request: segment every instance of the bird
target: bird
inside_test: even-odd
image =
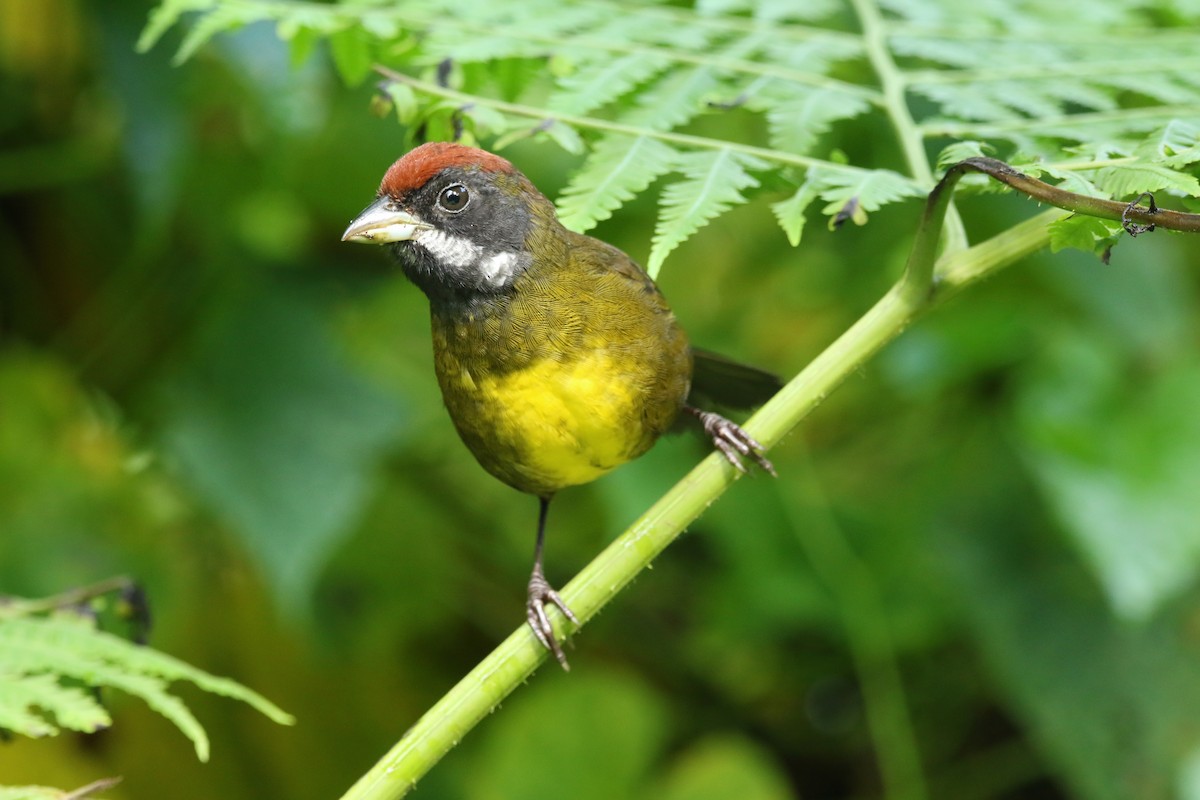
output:
[[[405,275],[429,300],[435,372],[447,411],[462,441],[485,470],[511,487],[539,498],[533,569],[527,587],[526,618],[534,636],[565,670],[570,668],[552,627],[546,608],[552,605],[577,626],[578,619],[544,575],[543,554],[549,504],[559,490],[592,481],[644,453],[684,415],[693,418],[733,467],[745,473],[744,457],[775,475],[762,445],[730,419],[693,403],[701,395],[737,408],[762,404],[782,385],[775,375],[692,346],[653,279],[623,251],[596,238],[567,229],[558,220],[554,205],[511,162],[493,153],[454,142],[428,142],[409,151],[387,168],[374,199],[347,227],[341,240],[387,246]]]

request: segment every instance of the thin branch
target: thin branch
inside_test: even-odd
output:
[[[1194,233],[1200,232],[1200,214],[1189,213],[1158,208],[1152,199],[1147,207],[1137,203],[1124,203],[1080,194],[1064,190],[1031,177],[996,159],[977,157],[967,159],[952,166],[931,197],[954,184],[965,172],[980,172],[1037,200],[1062,209],[1085,215],[1122,222],[1128,231],[1132,222],[1152,230],[1157,228]]]
[[[13,618],[52,611],[81,605],[97,597],[116,592],[127,592],[137,587],[136,582],[125,576],[116,576],[86,586],[74,588],[46,598],[29,599],[0,596],[0,619]]]

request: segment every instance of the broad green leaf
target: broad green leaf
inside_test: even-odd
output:
[[[957,582],[967,625],[1019,725],[1026,731],[1055,778],[1071,795],[1092,800],[1127,800],[1132,797],[1171,800],[1190,796],[1176,791],[1195,774],[1195,753],[1200,749],[1194,710],[1200,703],[1200,686],[1194,665],[1200,661],[1200,650],[1194,637],[1183,635],[1199,599],[1193,590],[1180,604],[1138,624],[1115,618],[1069,554],[1048,546],[1043,532],[1005,524],[1004,497],[993,497],[995,523],[983,530],[946,530],[938,545]]]
[[[573,670],[569,680],[542,681],[530,686],[521,703],[514,703],[496,718],[478,752],[478,766],[467,779],[469,796],[503,798],[562,797],[561,775],[571,775],[570,796],[576,800],[610,800],[615,797],[635,797],[665,740],[664,710],[658,696],[637,679],[609,668],[591,672]],[[544,763],[555,763],[554,771],[540,768]]]
[[[330,49],[334,63],[345,84],[349,86],[356,86],[370,73],[373,57],[371,39],[360,29],[350,27],[333,33],[330,37]]]
[[[1185,308],[1180,308],[1180,281],[1170,266],[1147,261],[1118,269],[1092,263],[1067,282],[1078,303],[1091,310],[1112,335],[1102,341],[1063,332],[1030,376],[1021,396],[1019,420],[1030,467],[1061,524],[1092,569],[1117,615],[1132,621],[1146,620],[1200,577],[1200,496],[1193,490],[1200,478],[1200,421],[1190,410],[1200,399],[1200,364],[1169,357],[1190,334]],[[1152,362],[1165,358],[1164,366],[1143,375],[1124,362]]]
[[[396,431],[401,414],[392,402],[350,370],[338,353],[314,300],[289,294],[279,287],[242,299],[208,335],[192,363],[169,385],[165,442],[184,476],[208,504],[235,530],[258,560],[282,606],[294,614],[300,610],[320,566],[340,537],[346,533],[367,499],[375,459]]]
[[[758,186],[759,182],[749,174],[748,169],[764,169],[767,165],[760,160],[740,154],[728,149],[691,153],[680,157],[678,167],[685,179],[670,185],[663,191],[660,215],[647,268],[650,275],[654,277],[668,254],[676,247],[712,219],[735,205],[747,202],[741,190]]]
[[[634,138],[619,136],[610,136],[599,141],[592,149],[582,168],[575,174],[557,202],[560,221],[570,229],[583,233],[611,216],[613,211],[646,189],[654,180],[672,169],[677,159],[677,153],[669,146],[659,141],[645,136]]]
[[[727,800],[732,797],[741,800],[791,800],[794,796],[781,766],[773,763],[768,750],[747,739],[728,737],[714,737],[700,742],[681,753],[673,762],[668,773],[655,788],[651,795],[659,800]]]

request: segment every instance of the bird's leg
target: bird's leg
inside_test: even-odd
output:
[[[567,619],[579,626],[579,621],[546,579],[543,572],[542,559],[546,521],[550,497],[540,497],[540,508],[533,570],[528,585],[527,618],[528,623],[538,641],[548,650],[552,652],[564,670],[569,670],[569,665],[561,647],[556,638],[545,608],[546,603],[550,603],[557,607]]]
[[[685,405],[683,410],[697,418],[701,423],[705,432],[716,447],[735,468],[744,473],[748,471],[742,462],[742,456],[748,456],[771,475],[776,477],[776,472],[771,462],[763,455],[764,447],[735,423],[716,413]]]

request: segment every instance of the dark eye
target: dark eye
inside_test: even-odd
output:
[[[454,184],[443,189],[438,197],[438,205],[444,210],[450,212],[458,212],[464,209],[468,204],[471,197],[468,190],[463,184]]]

